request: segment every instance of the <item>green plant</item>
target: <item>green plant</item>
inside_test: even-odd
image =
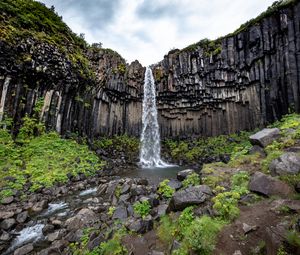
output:
[[[134,211],[135,213],[139,215],[143,218],[144,218],[148,215],[149,215],[151,208],[151,206],[148,200],[145,200],[141,202],[137,202],[133,205]]]
[[[195,186],[200,184],[200,178],[198,174],[197,173],[193,173],[189,175],[188,175],[186,179],[182,182],[183,188],[185,188],[189,186]]]
[[[238,200],[240,199],[240,195],[239,193],[234,191],[229,191],[231,192],[223,192],[216,195],[212,200],[214,203],[213,208],[217,211],[219,215],[222,219],[231,221],[239,216]]]
[[[207,216],[203,216],[200,218],[196,218],[192,223],[186,230],[182,242],[181,254],[188,254],[188,251],[191,250],[197,254],[210,255],[213,251],[215,246],[217,235],[223,226],[224,224],[221,220],[213,219]],[[179,253],[174,253],[177,254]]]
[[[172,188],[168,185],[169,181],[168,179],[163,180],[165,181],[160,182],[158,188],[157,193],[161,195],[166,198],[171,198],[173,195],[175,191],[176,190]]]
[[[282,245],[281,245],[278,250],[276,254],[277,255],[288,255],[288,254],[285,250],[284,246]]]
[[[193,210],[194,209],[191,205],[191,207],[188,207],[183,210],[178,219],[178,227],[180,230],[180,235],[179,235],[181,238],[185,236],[184,235],[187,229],[188,229],[195,219],[194,213]]]
[[[290,245],[294,247],[300,247],[300,236],[299,232],[298,232],[295,230],[290,230],[292,231],[288,231],[287,236],[287,241],[289,244]]]
[[[162,241],[165,245],[169,245],[172,244],[172,243],[179,231],[175,223],[169,215],[165,215],[160,218],[159,225],[157,229],[157,235],[160,241]]]
[[[114,206],[110,206],[108,209],[108,210],[107,214],[111,217],[114,213],[116,209]]]

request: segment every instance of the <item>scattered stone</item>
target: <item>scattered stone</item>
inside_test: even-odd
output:
[[[183,181],[187,176],[192,174],[196,172],[192,169],[187,169],[185,170],[179,171],[177,174],[177,178],[179,181]]]
[[[105,242],[105,240],[104,236],[100,234],[101,235],[98,235],[94,238],[88,242],[87,247],[89,250],[93,250],[94,248],[99,246],[104,240]]]
[[[270,165],[270,168],[269,166],[272,175],[278,175],[297,174],[300,172],[300,157],[298,154],[291,152],[289,152],[282,155],[278,158],[273,160]]]
[[[25,245],[21,247],[16,250],[15,249],[14,255],[24,255],[28,254],[33,251],[34,248],[32,244],[28,244],[26,245]]]
[[[47,208],[48,204],[48,201],[47,200],[43,200],[39,202],[34,205],[33,206],[31,209],[34,213],[38,213],[42,211],[42,210]]]
[[[267,156],[266,155],[266,154],[263,148],[257,145],[254,145],[249,151],[249,153],[250,155],[259,154],[263,157]]]
[[[11,237],[9,233],[5,231],[4,230],[0,236],[0,241],[4,241],[5,242],[9,240],[10,240]]]
[[[168,186],[169,186],[174,189],[177,190],[181,188],[182,187],[182,183],[181,182],[177,180],[172,179],[168,182]]]
[[[153,226],[153,220],[151,216],[148,216],[143,219],[134,219],[134,218],[129,220],[126,224],[128,230],[133,231],[140,234],[143,234],[151,230],[152,230]]]
[[[56,219],[51,222],[53,226],[54,225],[56,227],[61,227],[63,224],[61,220]]]
[[[157,213],[158,217],[160,217],[166,214],[168,206],[167,204],[162,204],[158,206],[157,209]]]
[[[242,226],[244,233],[244,234],[248,234],[249,232],[257,230],[257,226],[251,226],[245,223],[244,222]]]
[[[126,183],[122,186],[121,190],[121,194],[126,194],[130,191],[131,185],[130,185],[127,183]]]
[[[10,211],[0,211],[0,219],[6,219],[10,218],[14,216],[14,212]]]
[[[265,240],[268,245],[268,254],[277,254],[277,252],[279,248],[284,242],[286,237],[286,233],[288,229],[288,223],[282,222],[275,226],[266,227]]]
[[[277,128],[266,128],[250,136],[249,138],[252,145],[258,145],[264,148],[278,138],[279,138],[280,134],[280,130]]]
[[[8,218],[10,219],[6,219],[1,222],[0,227],[2,229],[7,230],[14,226],[16,224],[16,220],[13,218]]]
[[[53,225],[49,224],[47,224],[47,226],[46,224],[42,230],[43,234],[46,235],[54,230],[55,227]]]
[[[273,195],[277,195],[285,197],[293,193],[292,189],[287,184],[272,177],[264,174],[260,172],[255,172],[251,178],[250,181],[249,186],[249,190],[266,196],[269,197]]]
[[[78,212],[76,216],[69,218],[65,223],[66,226],[68,230],[75,230],[80,229],[84,227],[86,227],[96,222],[98,218],[97,217],[97,216],[92,210],[87,208],[83,208]]]
[[[27,220],[28,216],[28,212],[26,211],[21,212],[20,214],[18,214],[16,219],[18,223],[23,223]]]
[[[118,206],[115,210],[112,217],[113,221],[115,219],[125,220],[128,216],[128,214],[126,208],[127,207],[122,206]]]
[[[47,240],[51,242],[55,241],[56,240],[60,239],[66,234],[66,230],[65,229],[61,229],[47,235]]]
[[[164,252],[156,251],[157,250],[152,250],[150,254],[149,252],[149,255],[164,255],[165,253]]]
[[[79,230],[69,232],[66,236],[65,239],[70,242],[80,242],[81,238],[83,235],[83,230],[81,229],[77,229]]]
[[[54,254],[58,253],[59,254],[63,254],[63,250],[68,246],[68,242],[65,240],[57,240],[52,243],[52,244],[48,249],[50,254],[51,254],[55,253]]]
[[[168,207],[168,211],[175,211],[182,210],[187,207],[193,205],[204,203],[206,200],[212,196],[212,192],[210,188],[206,185],[197,185],[199,186],[195,186],[187,188],[183,190],[178,191],[174,193],[171,199]]]
[[[12,196],[8,196],[10,197],[6,197],[1,200],[1,203],[5,205],[10,204],[14,201],[14,197]]]

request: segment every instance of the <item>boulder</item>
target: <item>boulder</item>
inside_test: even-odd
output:
[[[269,197],[273,195],[278,195],[284,197],[285,197],[293,193],[292,189],[285,183],[273,177],[264,174],[260,172],[255,172],[252,176],[250,180],[249,186],[249,190],[256,193]]]
[[[196,172],[192,169],[188,169],[180,171],[177,173],[177,178],[179,181],[183,181],[188,175],[195,173]]]
[[[212,192],[210,188],[206,185],[199,185],[197,186],[189,187],[183,190],[178,191],[174,193],[171,199],[168,207],[168,211],[175,211],[182,210],[187,207],[193,205],[195,205],[203,203],[212,196]]]
[[[75,230],[90,226],[98,220],[97,216],[92,210],[87,208],[83,208],[74,216],[68,219],[65,223],[66,226],[69,231],[71,230]]]
[[[2,199],[1,203],[5,205],[10,204],[14,201],[14,197],[12,196],[8,196],[10,197],[6,197]]]
[[[270,165],[270,168],[269,166],[272,175],[279,175],[294,174],[298,174],[300,171],[300,157],[298,154],[291,152],[289,152],[282,155],[278,158],[273,160]]]
[[[38,213],[42,211],[43,209],[47,208],[48,204],[48,201],[47,200],[43,200],[39,202],[36,203],[36,205],[35,203],[31,209],[34,213]]]
[[[252,145],[258,145],[264,148],[278,138],[279,138],[280,134],[280,130],[277,128],[266,128],[250,136],[249,138]]]
[[[34,248],[32,244],[28,244],[26,245],[25,245],[21,247],[16,250],[15,249],[14,255],[23,255],[28,254],[33,251]]]
[[[14,212],[10,211],[0,211],[0,221],[2,219],[6,219],[10,218],[14,216]]]
[[[16,220],[13,218],[8,218],[10,219],[6,219],[1,222],[0,227],[2,229],[7,230],[14,226],[16,224]]]
[[[18,223],[23,223],[27,220],[28,216],[28,212],[26,211],[24,211],[18,214],[16,219]]]
[[[126,224],[128,230],[133,231],[140,234],[143,234],[151,230],[152,230],[153,226],[153,220],[151,216],[148,216],[143,219],[130,219]]]
[[[127,210],[126,207],[122,206],[118,206],[115,210],[113,214],[112,219],[118,219],[123,220],[127,218],[128,216]]]
[[[177,190],[181,188],[182,187],[182,183],[181,182],[177,180],[172,179],[168,182],[168,186],[169,186],[174,189]]]

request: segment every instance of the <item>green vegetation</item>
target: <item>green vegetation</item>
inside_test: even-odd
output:
[[[293,247],[298,247],[299,249],[300,245],[300,233],[295,230],[290,230],[292,231],[288,231],[287,236],[287,241],[289,245]]]
[[[213,208],[217,211],[219,215],[222,219],[227,221],[231,221],[238,217],[239,213],[238,202],[241,196],[247,194],[249,191],[248,192],[249,175],[246,171],[241,171],[232,176],[231,183],[231,190],[229,191],[222,192],[216,195],[212,200],[214,203]]]
[[[83,35],[78,36],[74,33],[70,29],[55,12],[54,7],[50,9],[41,3],[33,0],[2,0],[0,3],[0,39],[11,45],[17,45],[22,39],[31,38],[39,42],[45,42],[58,48],[62,54],[66,56],[82,77],[89,78],[94,78],[94,73],[91,71],[89,61],[83,53],[89,46],[85,41]],[[28,53],[25,53],[18,56],[20,61],[31,61],[32,56]]]
[[[157,230],[157,234],[160,239],[165,245],[170,246],[174,240],[180,241],[181,245],[179,249],[172,252],[172,254],[177,255],[190,254],[190,252],[194,252],[196,254],[211,254],[214,248],[215,243],[216,239],[218,233],[224,225],[224,222],[218,219],[214,219],[207,216],[195,217],[193,213],[193,207],[187,207],[181,214],[177,219],[172,219],[172,216],[165,216],[161,218],[160,224]]]
[[[102,149],[106,151],[110,154],[112,155],[116,153],[124,153],[128,160],[132,161],[136,158],[139,153],[139,142],[138,138],[134,137],[131,137],[126,134],[125,135],[115,136],[111,138],[105,137],[99,139],[94,141],[93,146],[96,149]]]
[[[191,173],[193,174],[188,175],[186,179],[182,182],[183,188],[185,188],[189,186],[193,186],[200,185],[200,178],[198,174],[196,173]]]
[[[175,189],[174,189],[168,185],[169,181],[168,179],[163,180],[165,181],[160,182],[158,188],[157,193],[161,195],[166,198],[171,198],[173,195],[175,191]]]
[[[108,214],[111,218],[114,213],[116,209],[114,206],[110,206],[108,209],[107,215]]]
[[[88,176],[95,174],[96,171],[101,170],[103,164],[96,155],[95,153],[91,152],[86,144],[79,144],[75,141],[60,138],[58,134],[54,132],[46,133],[43,125],[38,119],[41,106],[39,102],[35,108],[32,118],[27,115],[23,118],[23,122],[15,141],[9,131],[10,126],[9,119],[0,125],[6,127],[6,129],[0,128],[0,190],[0,198],[13,194],[13,190],[23,190],[23,186],[27,183],[30,187],[30,191],[34,191],[43,187],[49,187],[57,183],[62,183],[68,181],[68,175],[73,175],[84,174]]]
[[[180,141],[166,140],[164,143],[164,147],[174,160],[182,160],[186,162],[193,162],[201,158],[217,156],[224,155],[231,155],[232,158],[235,158],[241,155],[246,154],[251,146],[248,138],[250,134],[249,132],[241,132],[238,134],[227,135],[216,136],[218,137],[200,138],[189,142],[185,141]]]
[[[135,213],[143,218],[144,218],[148,215],[149,215],[151,208],[151,206],[148,200],[146,200],[141,202],[137,202],[133,205],[134,211]]]
[[[203,50],[205,58],[206,57],[208,57],[218,55],[221,53],[222,49],[221,41],[220,39],[214,40],[210,40],[206,38],[200,41],[185,48],[180,51],[181,52],[190,51],[194,51],[198,49],[196,48],[200,48]]]
[[[81,242],[79,243],[74,243],[70,244],[70,249],[73,255],[124,255],[128,254],[128,252],[126,248],[122,245],[121,240],[124,235],[126,235],[126,231],[123,226],[122,228],[118,230],[114,230],[109,229],[107,232],[107,236],[108,235],[113,231],[114,231],[113,237],[104,242],[103,242],[98,246],[92,250],[89,250],[87,247],[90,235],[93,231],[96,232],[92,229],[86,229],[84,230],[84,234],[81,238]]]

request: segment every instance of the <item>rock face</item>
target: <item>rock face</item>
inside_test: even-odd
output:
[[[203,203],[212,196],[212,192],[210,188],[208,186],[204,185],[197,185],[199,186],[190,187],[186,189],[178,191],[174,193],[169,204],[168,210],[171,211],[175,211],[182,210],[187,207],[193,205],[197,205]]]
[[[270,176],[264,174],[260,172],[256,172],[251,178],[249,185],[249,190],[266,196],[269,197],[273,195],[277,195],[285,197],[293,193],[292,189],[285,183],[274,178]]]
[[[277,159],[273,160],[270,165],[270,170],[272,175],[279,175],[294,174],[298,174],[300,171],[300,157],[298,154],[291,152],[290,153],[286,153],[282,155]]]
[[[266,128],[254,134],[249,137],[250,141],[253,145],[258,145],[264,148],[270,144],[280,136],[280,130],[277,128]]]
[[[152,66],[157,86],[157,104],[162,137],[177,136],[185,137],[193,135],[210,136],[254,128],[276,119],[287,113],[289,108],[300,111],[299,91],[300,83],[300,30],[299,26],[300,14],[300,2],[296,2],[279,10],[240,32],[225,37],[213,43],[213,50],[207,50],[208,44],[197,44],[182,50],[171,50],[160,63]],[[41,117],[49,128],[55,129],[62,134],[73,132],[92,138],[101,135],[109,135],[125,133],[138,136],[141,130],[142,102],[142,89],[145,69],[136,61],[128,65],[117,53],[107,50],[85,52],[90,61],[91,68],[97,77],[92,80],[85,79],[75,72],[69,60],[58,47],[28,38],[17,41],[13,46],[0,41],[0,96],[3,100],[4,107],[0,114],[1,118],[5,115],[12,117],[17,126],[26,113],[31,114],[38,98],[44,97],[44,104]]]

